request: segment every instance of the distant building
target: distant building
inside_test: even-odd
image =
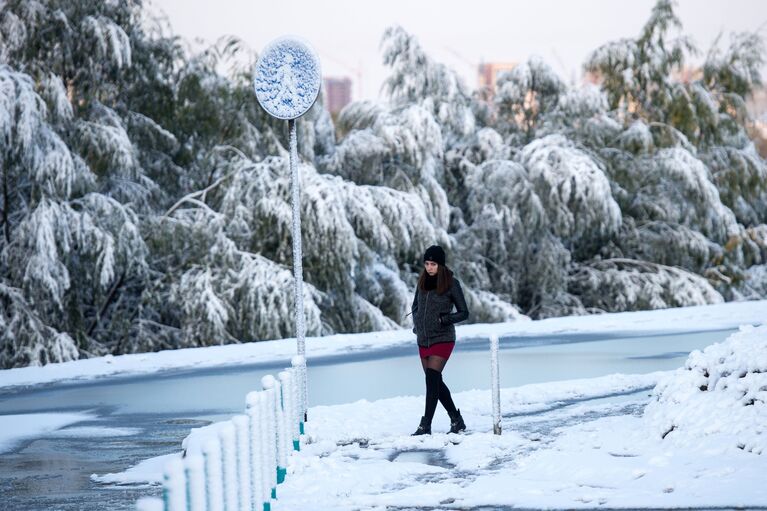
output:
[[[477,86],[479,90],[487,90],[490,96],[494,96],[496,89],[496,82],[499,75],[503,72],[510,71],[516,67],[517,63],[509,62],[494,62],[490,63],[482,63],[478,65]]]
[[[351,98],[352,82],[350,78],[346,77],[326,77],[324,80],[324,97],[326,109],[334,116],[338,114],[345,106],[351,102]]]

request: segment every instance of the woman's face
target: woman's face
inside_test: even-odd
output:
[[[433,276],[437,274],[439,265],[436,263],[432,261],[425,261],[424,265],[426,271],[428,275]]]

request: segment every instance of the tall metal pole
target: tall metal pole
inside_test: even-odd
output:
[[[305,352],[305,324],[303,294],[302,257],[302,232],[301,228],[300,179],[298,167],[296,120],[291,118],[288,122],[290,141],[290,163],[292,190],[293,222],[293,261],[295,304],[295,316],[297,353],[303,360],[301,371],[302,376],[303,402],[303,409],[304,421],[307,421],[308,387]]]

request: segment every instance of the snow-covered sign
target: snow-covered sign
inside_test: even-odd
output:
[[[295,119],[307,112],[315,102],[319,92],[321,77],[319,58],[313,49],[305,42],[293,36],[277,38],[265,48],[257,63],[254,78],[254,85],[257,98],[262,107],[271,115],[280,119]]]

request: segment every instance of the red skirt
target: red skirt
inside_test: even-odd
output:
[[[445,359],[449,359],[455,345],[455,342],[440,342],[434,344],[427,348],[419,346],[419,352],[421,359],[429,356],[437,356]]]

